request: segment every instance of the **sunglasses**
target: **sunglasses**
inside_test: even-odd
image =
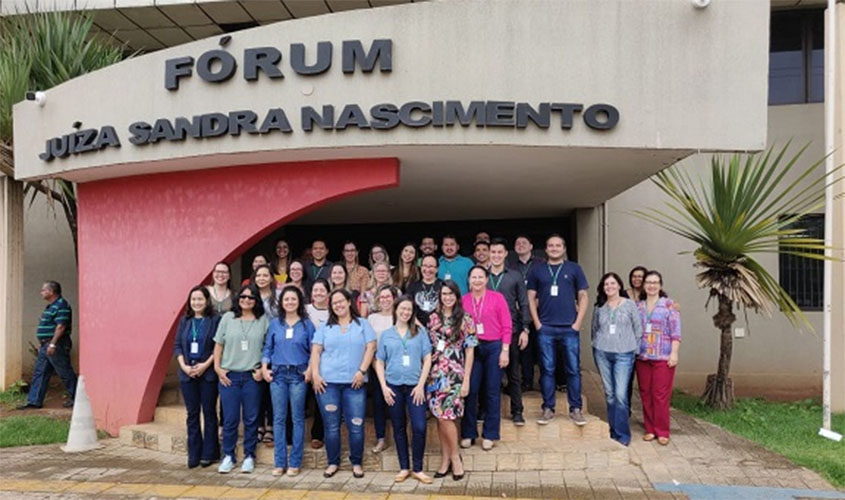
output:
[[[256,300],[255,296],[243,294],[238,297],[240,299]]]

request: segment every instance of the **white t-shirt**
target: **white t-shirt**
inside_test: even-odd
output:
[[[393,325],[393,319],[392,315],[385,315],[378,313],[373,313],[368,316],[367,320],[370,324],[377,335],[377,339],[380,339],[382,333]]]
[[[318,328],[327,323],[329,314],[328,308],[324,309],[318,309],[311,304],[306,304],[306,310],[310,319],[317,329]]]

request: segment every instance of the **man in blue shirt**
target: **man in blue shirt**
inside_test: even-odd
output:
[[[47,391],[49,382],[53,374],[57,373],[63,381],[67,390],[68,398],[64,404],[65,408],[73,406],[77,381],[77,376],[72,367],[70,356],[72,346],[70,337],[72,324],[72,311],[70,305],[61,295],[61,285],[54,281],[48,281],[43,284],[40,291],[41,296],[48,304],[42,314],[39,323],[36,335],[40,346],[34,368],[33,380],[29,390],[26,404],[18,407],[18,409],[41,408]]]
[[[587,423],[582,414],[580,362],[580,342],[579,331],[588,309],[587,281],[580,266],[574,262],[565,260],[566,249],[564,239],[559,235],[553,234],[546,241],[547,264],[533,265],[528,274],[528,300],[532,319],[537,330],[541,360],[541,388],[543,399],[543,414],[537,421],[542,425],[550,423],[555,417],[555,353],[557,345],[563,345],[566,358],[567,394],[571,420],[581,427]]]
[[[462,295],[468,293],[468,276],[470,270],[474,265],[472,260],[458,254],[459,249],[459,245],[455,237],[451,235],[445,235],[442,240],[441,247],[443,255],[439,259],[438,273],[437,277],[444,281],[451,279],[456,282]]]

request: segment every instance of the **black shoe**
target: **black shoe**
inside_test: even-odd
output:
[[[65,408],[73,408],[74,406],[74,399],[69,398],[64,401],[63,406]]]
[[[442,473],[438,471],[432,476],[437,479],[442,478],[446,476],[451,472],[452,468],[451,464],[450,464],[446,471]]]
[[[212,465],[215,461],[214,460],[210,460],[202,459],[204,460],[200,460],[199,464],[201,467],[206,468]]]
[[[524,392],[529,392],[534,390],[534,387],[531,385],[522,385],[521,389],[523,393]]]
[[[461,475],[456,474],[455,475],[453,471],[452,477],[454,481],[460,481],[465,476],[466,472],[464,469],[464,473],[460,474]],[[460,459],[463,467],[463,461],[461,456],[459,456]]]
[[[33,404],[31,403],[25,403],[27,404],[20,405],[16,407],[16,410],[40,409],[43,406]]]
[[[486,413],[480,413],[477,418],[477,422],[482,423],[485,421],[486,417]]]
[[[517,413],[512,416],[512,420],[514,425],[520,427],[525,425],[525,420],[522,414],[521,413]]]
[[[197,461],[193,461],[189,460],[187,466],[189,469],[193,469],[199,466],[201,462]]]

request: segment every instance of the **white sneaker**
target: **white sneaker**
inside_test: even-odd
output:
[[[252,473],[254,470],[254,458],[252,457],[245,457],[242,464],[241,471],[243,473]]]
[[[227,455],[221,462],[218,468],[218,472],[222,474],[226,474],[230,472],[235,467],[235,462],[233,458]]]

